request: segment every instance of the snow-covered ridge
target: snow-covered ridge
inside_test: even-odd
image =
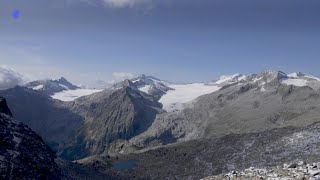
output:
[[[287,78],[285,78],[281,79],[280,81],[282,84],[298,86],[299,87],[305,86],[309,86],[312,83],[320,83],[320,79],[314,76],[306,74],[300,72],[297,72],[289,74],[288,73]]]
[[[165,81],[159,79],[152,76],[147,76],[143,74],[143,75],[140,76],[131,80],[139,89],[147,93],[150,93],[151,90],[154,89],[159,91],[163,93],[168,92],[166,91],[170,90],[169,85],[169,83]]]
[[[241,80],[245,80],[246,78],[246,76],[238,73],[237,74],[231,75],[226,75],[220,76],[218,80],[214,82],[212,82],[210,83],[221,85],[229,84],[241,81]]]
[[[296,73],[287,74],[281,71],[266,71],[259,74],[255,74],[246,76],[238,73],[233,75],[228,75],[220,76],[217,80],[206,83],[175,84],[169,83],[150,76],[146,76],[144,75],[141,77],[133,80],[134,84],[136,84],[140,91],[142,91],[146,93],[150,93],[153,89],[153,87],[159,87],[160,90],[165,88],[164,93],[158,101],[163,104],[163,109],[170,111],[180,110],[184,108],[184,104],[190,102],[203,95],[212,93],[218,90],[224,86],[232,84],[237,84],[239,85],[249,83],[258,84],[261,92],[267,91],[265,85],[276,80],[281,83],[286,85],[303,86],[310,86],[315,87],[318,85],[320,89],[320,79],[314,76],[305,74],[300,72]]]
[[[74,85],[63,77],[59,78],[61,79],[49,80],[40,80],[31,82],[26,84],[25,86],[34,90],[43,92],[44,93],[49,95],[53,95],[55,93],[67,90],[73,90],[78,89],[80,88]]]
[[[159,102],[163,104],[163,108],[168,111],[180,110],[184,108],[184,104],[190,102],[203,95],[212,93],[227,85],[233,84],[237,84],[239,85],[249,83],[258,84],[262,92],[267,91],[266,84],[276,80],[281,83],[287,85],[292,85],[301,87],[306,86],[318,87],[320,90],[320,79],[314,76],[298,72],[289,74],[279,71],[266,71],[259,74],[248,75],[238,74],[220,76],[217,80],[206,83],[195,83],[183,84],[171,83],[164,81],[152,76],[141,75],[141,76],[128,80],[134,87],[145,93],[147,93],[159,98]],[[73,85],[64,78],[62,78],[57,80],[36,81],[32,83],[29,83],[29,87],[38,91],[48,91],[54,93],[50,94],[53,98],[65,101],[71,101],[82,96],[90,95],[91,94],[102,90],[90,89],[81,89]],[[124,85],[122,81],[121,83],[115,84],[114,87],[120,88]]]

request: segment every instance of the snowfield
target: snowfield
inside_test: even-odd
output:
[[[165,111],[170,111],[179,110],[183,108],[183,104],[191,101],[202,95],[209,94],[216,91],[220,89],[220,87],[212,85],[207,85],[203,83],[193,83],[195,84],[177,85],[169,85],[169,87],[175,89],[173,90],[169,90],[166,94],[162,96],[159,102],[163,104],[163,109],[167,110]]]
[[[243,80],[247,79],[246,78],[246,76],[238,73],[237,74],[231,75],[224,75],[219,77],[219,80],[216,81],[215,84],[231,84],[233,82],[237,82]]]
[[[307,86],[307,82],[309,81],[302,79],[284,79],[286,80],[282,80],[281,83],[288,85],[292,85],[301,87],[303,86]]]
[[[34,90],[40,90],[44,88],[44,85],[39,85],[32,88]]]
[[[85,96],[98,92],[102,91],[103,90],[91,89],[78,89],[74,90],[68,90],[60,92],[57,93],[50,97],[54,98],[52,99],[57,99],[63,101],[72,101],[80,97]]]
[[[148,93],[151,87],[151,85],[147,85],[145,86],[144,86],[140,88],[138,89],[143,92]]]

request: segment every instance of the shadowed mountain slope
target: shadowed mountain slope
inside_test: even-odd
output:
[[[25,125],[17,121],[13,118],[4,98],[0,97],[0,177],[3,179],[60,179],[60,169],[54,160],[56,157],[55,153],[43,142],[42,138],[35,133],[29,128]]]

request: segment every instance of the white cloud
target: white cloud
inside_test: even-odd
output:
[[[23,76],[17,72],[12,69],[8,68],[7,66],[1,65],[0,66],[0,90],[11,88],[17,85],[19,85],[23,84],[24,80],[23,81]]]
[[[121,8],[122,7],[131,7],[137,4],[139,4],[149,2],[152,0],[102,0],[105,4],[105,5],[113,7]]]
[[[117,8],[132,7],[139,4],[146,4],[154,1],[152,0],[67,0],[67,3],[70,4],[76,3],[79,2],[84,2],[94,6],[97,6],[102,4],[107,7]]]
[[[59,78],[63,76],[76,85],[83,87],[90,88],[94,88],[101,89],[106,88],[111,86],[115,83],[117,83],[126,79],[131,79],[135,77],[134,73],[126,72],[91,72],[83,72],[63,67],[52,66],[42,65],[12,65],[8,64],[6,65],[0,66],[0,89],[8,88],[12,87],[16,85],[21,85],[31,81],[37,80],[50,79],[55,79]]]

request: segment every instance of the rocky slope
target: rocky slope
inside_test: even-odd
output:
[[[142,134],[133,138],[127,143],[123,144],[123,151],[131,152],[133,150],[162,145],[174,142],[182,142],[187,140],[209,138],[216,138],[233,133],[238,134],[263,131],[271,129],[291,126],[298,127],[304,127],[319,121],[320,113],[320,92],[318,86],[320,82],[316,80],[310,80],[311,86],[300,86],[283,84],[283,81],[290,79],[287,75],[281,72],[273,71],[248,76],[244,79],[235,83],[224,86],[219,90],[210,94],[202,96],[191,102],[186,104],[184,109],[176,112],[164,113],[159,114],[150,128]]]
[[[140,91],[137,88],[129,79],[122,88],[112,91],[105,91],[101,93],[97,93],[92,96],[85,97],[72,104],[73,111],[83,112],[83,109],[86,109],[84,125],[80,128],[74,138],[72,137],[62,152],[62,156],[67,158],[76,159],[82,158],[94,154],[100,154],[108,150],[109,147],[112,142],[118,140],[127,140],[145,131],[152,123],[157,113],[161,112],[161,104],[157,102],[155,98]],[[88,99],[91,99],[89,106],[88,103]],[[101,98],[96,99],[97,96]]]
[[[163,81],[155,77],[151,76],[146,76],[144,74],[130,80],[139,90],[144,92],[155,97],[155,98],[159,99],[168,91],[174,89],[169,87],[169,83],[165,81]],[[114,87],[123,87],[125,81],[114,85]]]
[[[118,89],[112,88],[87,96],[82,97],[70,102],[63,102],[55,100],[43,93],[27,88],[18,86],[4,91],[0,91],[0,95],[4,96],[9,100],[9,104],[13,109],[14,116],[20,121],[26,124],[43,137],[47,143],[64,157],[69,159],[73,159],[104,152],[108,150],[109,145],[116,139],[127,140],[134,136],[143,132],[151,125],[155,117],[161,111],[161,104],[157,102],[157,98],[154,97],[138,90],[137,86],[128,80],[124,82],[123,87]],[[83,151],[79,151],[79,147],[81,147]]]
[[[207,86],[211,88],[198,98],[184,104],[181,110],[167,112],[160,107],[159,99],[179,89],[172,89],[171,85],[150,76],[141,76],[131,81],[127,80],[117,84],[112,88],[67,102],[57,101],[42,93],[31,89],[19,87],[0,92],[4,96],[9,99],[10,106],[14,107],[12,112],[16,118],[28,125],[38,133],[65,158],[74,159],[105,153],[115,154],[120,153],[129,153],[174,143],[192,140],[214,139],[223,137],[230,134],[241,134],[268,131],[276,128],[295,127],[304,127],[319,121],[320,113],[320,90],[320,83],[318,78],[301,73],[287,74],[277,71],[269,71],[247,76],[239,74],[221,78],[217,81],[201,85],[201,87]],[[142,88],[147,86],[156,86],[163,94],[154,94]]]
[[[0,96],[5,97],[8,101],[9,106],[12,108],[12,112],[15,118],[19,121],[27,125],[34,131],[42,137],[49,145],[55,149],[57,149],[59,145],[65,141],[71,136],[73,135],[75,130],[81,126],[83,122],[83,118],[79,115],[72,112],[68,109],[62,106],[61,102],[53,100],[48,96],[42,93],[28,88],[22,87],[17,86],[17,87],[5,90],[0,92]]]
[[[141,151],[138,153],[118,155],[117,157],[111,157],[112,166],[104,166],[100,168],[107,172],[116,172],[120,173],[125,177],[135,177],[138,179],[200,179],[209,176],[223,174],[235,170],[243,170],[252,167],[262,167],[267,169],[289,162],[298,162],[304,160],[307,162],[318,162],[320,155],[320,142],[319,135],[320,123],[316,123],[303,128],[291,127],[281,128],[252,133],[238,134],[230,134],[219,138],[195,140],[165,146],[151,149],[147,151]],[[97,156],[77,161],[80,163],[91,167],[96,162],[107,158],[107,156]],[[124,168],[117,169],[117,164],[125,164]],[[133,165],[129,164],[133,161]]]
[[[60,179],[61,174],[60,169],[54,160],[56,157],[55,153],[43,142],[42,138],[35,133],[29,128],[25,125],[13,119],[11,112],[8,107],[4,98],[0,97],[0,178],[3,179]]]
[[[252,166],[259,167],[271,167],[286,162],[301,160],[316,162],[319,155],[319,151],[320,93],[320,81],[315,77],[301,73],[288,74],[278,71],[268,71],[263,73],[246,76],[240,74],[221,78],[215,82],[191,85],[194,87],[209,88],[196,95],[192,100],[183,104],[182,108],[175,111],[166,111],[162,109],[161,98],[171,93],[185,89],[177,85],[175,90],[171,85],[152,77],[142,76],[132,81],[127,80],[117,84],[112,88],[67,102],[58,101],[43,93],[29,88],[17,87],[0,92],[5,97],[10,100],[9,104],[13,109],[13,115],[28,125],[42,136],[51,146],[55,147],[61,157],[72,160],[84,158],[75,164],[64,161],[58,161],[67,177],[80,177],[82,172],[83,177],[89,177],[93,172],[97,178],[112,177],[123,179],[163,179],[167,178],[183,179],[190,178],[197,179],[226,172],[237,169],[244,169]],[[163,92],[154,94],[148,89],[152,85]]]
[[[256,180],[263,179],[273,180],[274,179],[278,180],[295,179],[305,179],[316,180],[320,179],[320,163],[315,163],[315,162],[308,164],[307,163],[303,161],[299,161],[299,162],[284,164],[281,166],[272,167],[264,168],[258,168],[252,167],[239,171],[234,170],[226,174],[219,175],[215,176],[211,176],[201,179],[204,180],[210,180],[233,179],[237,179],[241,180],[248,179]]]

